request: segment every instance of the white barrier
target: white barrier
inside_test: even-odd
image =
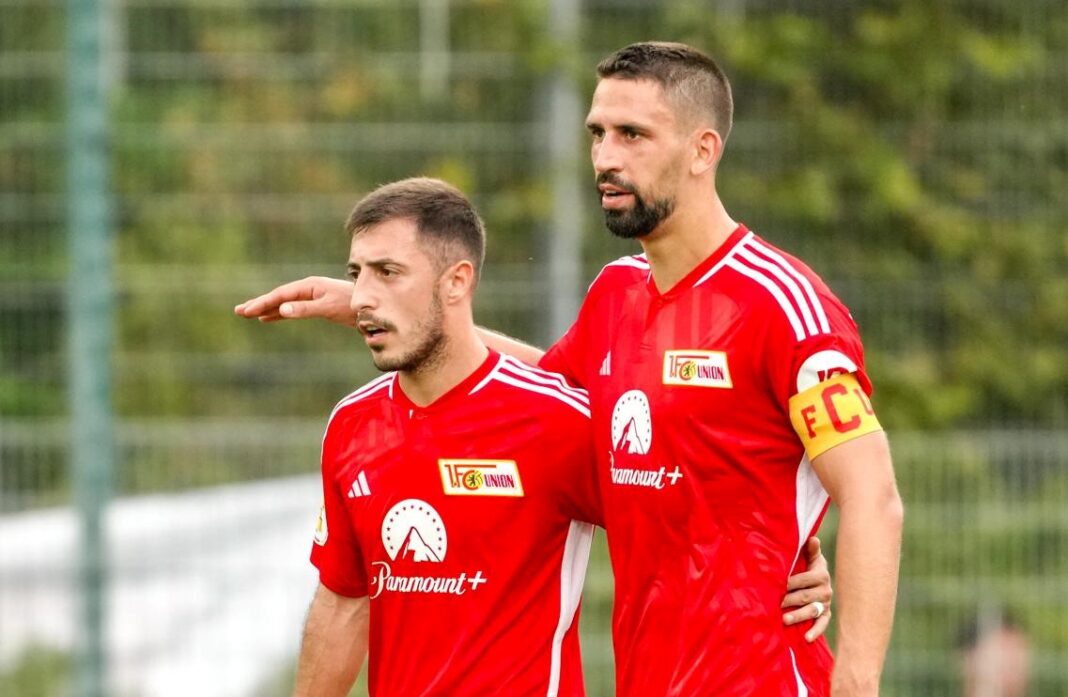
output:
[[[110,684],[115,693],[162,697],[245,697],[283,670],[298,648],[302,623],[318,577],[308,561],[313,527],[322,494],[317,476],[232,485],[181,493],[114,500],[107,514],[110,580],[107,614]],[[0,516],[0,669],[8,667],[28,648],[36,646],[73,651],[78,623],[77,581],[78,535],[76,514],[68,507]]]

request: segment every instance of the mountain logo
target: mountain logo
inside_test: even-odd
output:
[[[444,560],[447,548],[447,535],[443,520],[437,511],[427,502],[417,499],[406,499],[395,504],[387,513],[383,520],[381,534],[383,544],[391,560],[396,561],[425,562],[439,563]]]
[[[640,390],[631,390],[621,395],[617,401],[613,410],[611,425],[613,447],[615,452],[643,455],[648,454],[651,446],[652,434],[651,413],[647,396]]]

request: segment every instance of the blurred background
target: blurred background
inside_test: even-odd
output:
[[[469,193],[488,222],[490,241],[477,321],[544,346],[566,329],[586,285],[603,263],[633,249],[602,231],[582,124],[598,59],[631,41],[668,38],[701,46],[723,64],[735,89],[736,122],[719,175],[720,189],[731,215],[814,266],[851,308],[864,336],[877,409],[891,437],[907,518],[898,615],[884,682],[885,695],[1067,695],[1068,679],[1068,11],[1062,0],[725,0],[721,2],[585,0],[0,0],[0,695],[282,695],[288,691],[304,613],[317,579],[306,559],[319,500],[316,459],[325,417],[336,400],[376,373],[352,332],[322,323],[264,325],[233,317],[232,306],[281,282],[312,274],[342,276],[349,244],[342,225],[353,203],[377,184],[416,174],[443,177]],[[610,580],[601,537],[587,584],[583,622],[589,694],[611,695]],[[833,566],[834,514],[822,532]]]

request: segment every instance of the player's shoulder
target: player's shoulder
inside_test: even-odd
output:
[[[359,417],[360,413],[376,404],[381,400],[391,398],[397,374],[393,372],[389,372],[374,379],[354,390],[338,401],[331,411],[328,421],[328,427],[337,423]]]
[[[788,324],[798,342],[835,332],[849,315],[848,311],[819,275],[800,259],[750,232],[731,250],[725,264],[733,272],[745,304],[758,310],[762,316]],[[846,320],[846,324],[852,325],[851,318]]]
[[[536,409],[546,415],[563,418],[588,420],[590,416],[589,396],[586,390],[573,386],[560,374],[532,366],[506,354],[501,354],[496,365],[472,394],[491,385],[498,389],[497,393],[509,404],[522,405],[523,410],[529,413]]]
[[[645,281],[650,273],[650,263],[644,254],[622,256],[621,257],[604,265],[589,286],[588,295],[598,293],[605,292]]]
[[[761,255],[775,262],[784,268],[788,268],[804,276],[829,294],[830,292],[820,275],[801,259],[790,252],[768,241],[754,233],[744,240],[747,249],[756,254]]]

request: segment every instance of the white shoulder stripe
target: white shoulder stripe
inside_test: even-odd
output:
[[[829,323],[818,294],[808,278],[802,274],[778,252],[759,241],[755,239],[751,243],[752,247],[775,261],[792,276],[797,280],[810,302],[823,333],[830,333]]]
[[[555,397],[589,417],[589,394],[583,389],[570,386],[560,375],[535,368],[513,357],[502,354],[495,366],[468,394],[473,394],[482,389],[492,380],[497,380],[513,386]]]
[[[695,282],[694,287],[699,286],[710,278],[728,263],[743,245],[755,235],[749,231],[728,253],[698,280]]]
[[[572,386],[566,382],[565,378],[559,374],[546,371],[530,366],[512,357],[505,357],[498,366],[502,370],[506,370],[514,376],[524,378],[546,386],[555,387],[564,393],[586,404],[589,404],[589,396],[586,390]]]
[[[743,259],[751,266],[757,267],[773,277],[790,293],[801,312],[808,336],[813,336],[819,333],[812,311],[797,282],[780,267],[755,254],[749,248],[744,248],[739,251],[739,257]]]
[[[635,268],[649,272],[650,264],[643,254],[638,256],[630,256],[622,257],[605,265],[598,273],[591,283],[587,290],[593,286],[605,271],[611,267],[628,267]]]
[[[557,391],[562,395],[585,406],[589,407],[589,395],[585,390],[571,387],[559,376],[549,373],[539,373],[515,368],[503,363],[497,375],[504,375],[536,385]]]
[[[806,336],[805,331],[797,312],[778,286],[765,275],[732,258],[727,265],[734,270],[752,279],[764,287],[777,301],[793,328],[797,341],[802,341]]]
[[[502,353],[494,366],[481,381],[477,384],[469,391],[468,395],[472,395],[484,388],[494,377],[497,372],[500,368],[505,357]]]
[[[588,418],[590,414],[588,405],[579,401],[557,389],[538,385],[523,379],[517,378],[500,371],[494,377],[494,379],[503,383],[528,391],[545,395],[558,400],[568,405]]]
[[[396,377],[396,372],[391,372],[381,376],[359,388],[342,399],[338,403],[331,412],[330,419],[342,408],[348,405],[359,401],[384,388],[388,388],[391,394],[393,383]]]
[[[629,257],[622,257],[614,261],[607,264],[606,266],[620,266],[637,268],[642,269],[648,269],[650,266],[648,261],[640,258],[633,257],[627,256]]]
[[[372,395],[388,387],[392,395],[392,389],[396,375],[395,371],[379,377],[351,393],[340,401],[333,409],[327,420],[321,443],[320,460],[325,453],[325,440],[333,420],[339,411],[345,407]]]

